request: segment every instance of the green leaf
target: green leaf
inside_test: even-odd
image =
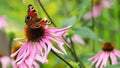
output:
[[[73,25],[76,21],[76,17],[74,16],[71,18],[69,18],[62,21],[62,27],[66,27],[70,25]]]
[[[120,64],[116,64],[118,65],[111,65],[104,67],[107,68],[120,68]]]
[[[78,20],[82,20],[81,19],[84,15],[86,12],[87,6],[84,6],[84,8],[80,10],[78,18]]]
[[[97,38],[96,34],[90,29],[86,27],[82,27],[78,28],[73,28],[74,33],[79,35],[80,37],[88,39],[92,39],[96,40]]]

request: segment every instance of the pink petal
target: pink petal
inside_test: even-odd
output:
[[[103,56],[103,52],[101,52],[99,56],[97,56],[94,58],[92,63],[90,64],[92,65],[96,63],[99,59],[102,54]]]
[[[0,16],[0,29],[5,28],[7,25],[6,17],[4,16]]]
[[[21,56],[18,56],[15,62],[18,64],[21,64],[26,58],[29,54],[30,52],[28,51],[30,51],[28,46],[28,49],[25,50]]]
[[[50,28],[46,29],[46,31],[55,32],[61,32],[67,30],[73,26],[71,25],[69,25],[69,26],[62,29],[54,28]]]
[[[100,66],[100,68],[104,68],[102,67],[107,65],[107,61],[109,57],[109,53],[107,52],[106,51],[104,57]]]
[[[36,55],[35,58],[36,60],[42,62],[43,63],[47,63],[48,62],[47,58],[46,60],[42,58],[45,58],[38,55]]]
[[[92,16],[95,17],[99,16],[101,12],[102,8],[99,4],[98,6],[95,6],[92,11],[88,12],[84,17],[84,20],[87,20],[91,18]]]
[[[99,53],[98,53],[94,56],[88,59],[89,60],[94,60],[95,58],[100,56],[102,52],[101,50]]]
[[[8,67],[11,62],[10,58],[8,56],[4,56],[0,58],[0,62],[2,66],[2,68],[8,68]]]
[[[60,49],[66,54],[67,54],[63,46],[63,43],[58,41],[58,40],[55,39],[51,37],[46,37],[49,39],[57,43]]]
[[[12,40],[17,41],[22,40],[26,38],[24,37],[20,38],[15,38]]]
[[[26,47],[29,47],[30,42],[27,42],[23,44],[22,45],[19,52],[17,56],[21,56],[22,55],[24,50],[28,48]]]
[[[51,48],[48,47],[47,49],[47,47],[45,43],[45,42],[42,41],[40,42],[42,46],[44,49],[43,61],[45,61],[46,60],[49,53],[51,49]],[[49,49],[49,50],[48,51],[48,49]]]
[[[103,7],[109,8],[112,4],[110,1],[110,0],[109,1],[105,1],[101,2],[100,6],[101,5]]]
[[[27,44],[28,46],[28,42],[24,44],[14,53],[10,55],[12,56],[10,57],[13,57],[17,55],[18,55],[18,52],[20,56],[23,52],[22,52],[26,47]]]
[[[96,64],[96,68],[97,68],[101,65],[99,64],[104,62],[101,61],[103,60],[105,56],[105,52],[103,52],[99,57],[99,58]]]
[[[85,41],[77,35],[73,35],[72,37],[72,41],[76,43],[81,45],[85,45]]]
[[[59,39],[64,43],[70,48],[70,45],[62,38],[64,37],[58,37],[58,39]]]
[[[31,52],[29,60],[31,63],[32,64],[35,58],[36,52],[36,46],[38,45],[32,45],[31,43]]]
[[[117,58],[113,52],[110,52],[110,58],[113,65],[118,63],[117,60]]]
[[[42,41],[40,41],[38,47],[37,45],[37,49],[39,53],[39,55],[43,56],[43,50],[42,45],[43,47]]]
[[[40,68],[38,63],[37,62],[33,62],[34,67],[36,68]]]
[[[59,53],[64,54],[61,52],[53,46],[49,40],[46,40],[44,39],[47,45],[51,47],[53,51],[57,52],[55,53]]]
[[[113,51],[116,56],[120,57],[120,51],[119,51],[115,49],[113,50],[115,51]]]

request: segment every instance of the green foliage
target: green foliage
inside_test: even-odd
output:
[[[73,30],[70,29],[68,32],[68,36],[67,34],[68,37],[72,37],[74,33]]]
[[[120,68],[120,64],[116,64],[118,65],[111,65],[104,67],[107,68]]]
[[[70,25],[74,25],[74,24],[76,21],[76,17],[74,15],[73,17],[66,19],[62,21],[62,27],[66,27]]]
[[[15,37],[15,36],[14,32],[12,32],[8,33],[9,40],[10,39],[16,38]]]
[[[120,0],[113,0],[113,5],[109,8],[104,8],[102,11],[101,15],[96,18],[95,19],[95,28],[94,33],[90,28],[83,26],[85,25],[89,25],[91,28],[92,19],[91,19],[87,21],[83,21],[83,16],[92,9],[91,4],[91,0],[41,0],[43,5],[50,16],[55,23],[58,27],[62,26],[62,28],[66,27],[70,25],[73,25],[73,27],[69,30],[68,35],[70,37],[75,34],[76,34],[83,38],[84,39],[91,39],[95,40],[95,46],[96,51],[100,51],[100,43],[97,41],[99,37],[100,38],[103,40],[113,42],[116,46],[117,49],[120,49],[120,21],[119,15],[120,11],[120,5],[119,7]],[[23,32],[24,32],[24,27],[25,23],[24,20],[27,13],[27,8],[28,4],[32,4],[36,10],[38,14],[39,17],[44,18],[42,17],[47,17],[46,15],[41,8],[38,3],[37,0],[25,0],[26,3],[24,4],[23,5],[22,0],[0,0],[0,15],[2,16],[6,16],[8,24],[8,26],[6,29],[8,33],[7,34],[9,35],[7,35],[9,39],[16,37],[21,37],[25,36]],[[87,40],[87,46],[81,47],[83,46],[75,46],[75,49],[77,53],[79,58],[87,68],[90,68],[90,62],[87,61],[88,58],[94,54],[91,51],[91,42],[88,42]],[[49,60],[48,64],[43,64],[39,63],[41,67],[42,68],[65,68],[66,66],[68,67],[65,63],[56,57],[52,54],[49,54],[48,59]],[[65,59],[71,62],[69,63],[75,68],[79,68],[78,65],[78,63],[74,62],[72,57],[71,56],[70,51],[67,50],[67,48],[66,47],[67,55],[68,57],[61,56]],[[112,65],[105,67],[108,68],[119,68],[120,66],[120,64],[116,65]]]
[[[94,32],[90,29],[86,27],[75,27],[77,28],[74,27],[73,29],[74,33],[79,35],[79,36],[83,38],[92,39],[96,40],[97,38],[97,37]]]

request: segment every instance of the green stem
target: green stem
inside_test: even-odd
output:
[[[94,0],[91,1],[92,9],[92,13],[91,11],[92,17],[92,25],[91,29],[94,31],[95,24],[95,20],[93,15],[93,11],[94,7],[93,9],[94,5]],[[95,52],[95,41],[93,39],[92,44],[92,52]]]
[[[47,16],[50,20],[53,25],[53,26],[57,27],[49,15],[42,4],[40,0],[38,0],[38,2],[41,7]]]
[[[81,68],[85,68],[85,67],[81,61],[79,59],[76,53],[73,42],[71,38],[69,38],[71,43],[72,50],[74,58],[75,58],[75,61],[79,63],[79,67]]]
[[[52,54],[53,53],[63,61],[71,68],[73,68],[71,64],[69,63],[64,59],[55,52],[52,50]]]

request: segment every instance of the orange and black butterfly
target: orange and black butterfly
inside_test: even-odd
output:
[[[36,11],[32,5],[30,5],[32,4],[28,5],[28,13],[25,19],[25,21],[28,26],[29,27],[33,29],[38,28],[40,28],[42,25],[44,28],[45,25],[50,24],[47,20],[40,18],[38,18]]]

